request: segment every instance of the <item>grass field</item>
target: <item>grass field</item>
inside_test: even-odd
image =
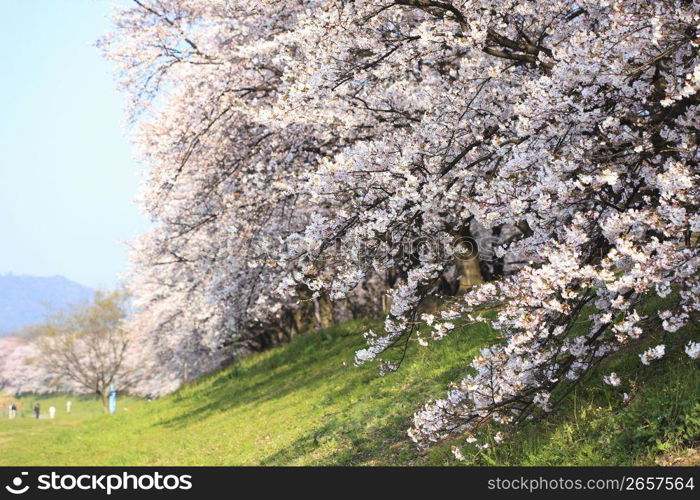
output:
[[[428,398],[442,396],[448,383],[461,375],[466,364],[482,346],[498,338],[486,325],[472,325],[427,348],[412,345],[407,360],[399,372],[380,378],[374,366],[352,367],[353,351],[364,343],[360,333],[374,321],[357,321],[298,337],[293,343],[252,357],[200,380],[167,397],[154,401],[121,399],[117,415],[103,415],[97,399],[64,395],[40,400],[44,413],[52,403],[59,410],[55,420],[29,418],[33,397],[20,399],[26,415],[10,422],[5,412],[0,420],[0,465],[361,465],[447,465],[456,463],[449,450],[452,443],[444,443],[426,452],[418,451],[406,435],[412,414]],[[665,338],[668,356],[653,366],[641,369],[637,355],[642,345],[601,365],[592,378],[614,371],[638,385],[630,405],[621,407],[619,390],[585,382],[550,420],[526,427],[517,437],[486,453],[467,453],[467,464],[580,465],[675,463],[698,464],[697,446],[700,439],[700,371],[697,363],[678,352],[684,342],[699,335],[697,325]],[[72,415],[64,414],[66,397],[74,402]]]

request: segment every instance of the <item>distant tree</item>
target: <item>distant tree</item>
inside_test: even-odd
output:
[[[67,313],[54,315],[45,323],[34,327],[35,342],[38,352],[38,359],[42,368],[53,380],[55,384],[65,386],[74,386],[87,392],[94,392],[100,396],[105,410],[107,408],[110,384],[117,383],[123,388],[133,383],[137,373],[135,366],[129,362],[129,337],[123,325],[127,312],[126,306],[127,296],[122,290],[109,293],[97,292],[92,302],[75,307]]]
[[[41,364],[37,363],[40,356],[35,342],[25,336],[13,335],[0,338],[0,389],[14,395],[25,393],[45,393],[54,391],[58,389],[52,382],[52,378],[46,373]],[[19,333],[27,334],[27,328]]]

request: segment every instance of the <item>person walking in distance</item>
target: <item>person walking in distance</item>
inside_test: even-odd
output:
[[[34,411],[35,419],[39,419],[40,417],[40,405],[41,404],[37,403],[34,406]]]

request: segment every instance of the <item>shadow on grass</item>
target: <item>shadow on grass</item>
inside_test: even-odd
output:
[[[413,414],[428,397],[443,392],[449,382],[464,374],[464,368],[484,345],[495,339],[491,329],[471,326],[426,349],[411,343],[409,356],[399,372],[379,378],[376,366],[353,367],[350,361],[345,367],[342,362],[364,344],[364,340],[357,334],[367,328],[365,323],[362,328],[344,329],[319,341],[315,334],[299,340],[280,351],[267,354],[256,362],[241,368],[236,376],[226,373],[203,383],[203,387],[193,387],[192,391],[201,390],[201,396],[206,398],[206,404],[188,408],[187,412],[160,422],[162,426],[179,428],[212,415],[224,413],[244,406],[251,410],[268,401],[279,400],[297,391],[306,391],[317,396],[308,399],[309,412],[320,408],[321,425],[312,431],[306,432],[284,448],[263,459],[261,464],[284,464],[317,449],[320,441],[337,440],[342,444],[321,461],[325,464],[362,464],[379,453],[378,463],[408,463],[416,459],[419,453],[406,434]]]
[[[180,393],[172,396],[175,401],[184,401],[195,395],[194,401],[205,399],[206,403],[201,405],[193,404],[187,412],[158,423],[167,427],[182,427],[199,420],[205,419],[210,415],[230,411],[238,407],[246,406],[253,408],[271,400],[280,399],[301,388],[310,389],[321,385],[336,373],[342,365],[343,356],[353,351],[353,346],[361,346],[363,341],[359,334],[367,327],[367,321],[357,321],[327,330],[304,335],[288,345],[263,354],[264,358],[236,367],[228,367],[224,373],[206,378]],[[363,374],[363,370],[358,370],[348,378],[352,379]]]

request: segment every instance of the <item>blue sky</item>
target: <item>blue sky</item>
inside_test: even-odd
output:
[[[0,273],[29,274],[43,276],[61,275],[91,287],[112,287],[127,267],[127,246],[122,242],[130,240],[149,225],[134,202],[138,187],[140,167],[135,162],[125,132],[122,97],[117,93],[109,62],[103,61],[93,42],[111,26],[107,16],[116,0],[0,0],[3,14],[0,18],[0,35],[3,39],[2,68],[0,78]]]

